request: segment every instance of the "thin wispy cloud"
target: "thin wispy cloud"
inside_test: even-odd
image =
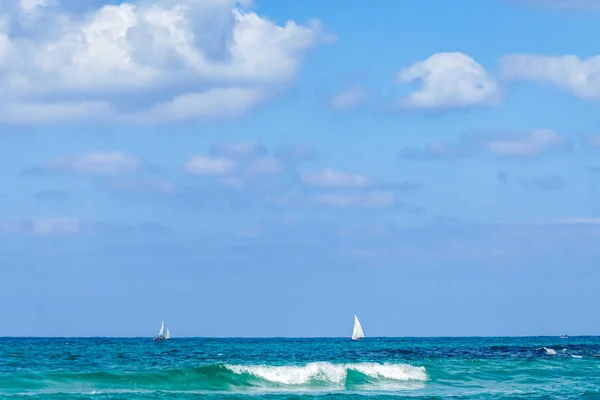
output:
[[[74,174],[96,176],[110,176],[139,172],[147,166],[138,158],[123,152],[116,151],[102,152],[98,151],[78,155],[58,157],[38,165],[24,169],[22,174]]]
[[[353,108],[365,102],[368,98],[369,94],[366,88],[362,85],[354,85],[343,90],[331,99],[329,103],[330,107],[335,110],[345,110]]]
[[[217,157],[201,156],[199,155],[191,157],[185,165],[184,170],[190,174],[203,175],[225,175],[231,172],[236,168],[237,164],[234,160],[223,157]]]
[[[559,133],[549,129],[535,129],[530,131],[518,132],[475,132],[462,135],[456,144],[440,141],[427,143],[422,147],[406,147],[400,151],[399,158],[419,160],[430,160],[471,156],[479,154],[515,159],[536,157],[554,151],[563,151],[570,148],[571,142]]]

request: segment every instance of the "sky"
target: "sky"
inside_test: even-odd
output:
[[[154,336],[164,317],[174,336],[350,336],[354,313],[360,317],[366,336],[438,336],[600,334],[597,306],[600,301],[600,58],[594,38],[600,36],[600,0],[461,0],[411,0],[394,2],[179,0],[3,0],[0,5],[0,294],[1,336]]]

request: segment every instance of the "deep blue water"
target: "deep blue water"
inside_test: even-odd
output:
[[[573,337],[565,340],[555,337],[529,338],[369,338],[355,343],[347,339],[241,339],[175,338],[169,341],[155,342],[150,338],[128,339],[91,338],[87,339],[0,338],[0,398],[53,399],[243,399],[307,399],[320,398],[335,399],[416,398],[493,399],[600,399],[600,337]]]

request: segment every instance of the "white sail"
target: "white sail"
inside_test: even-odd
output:
[[[166,330],[165,340],[166,339],[170,339],[171,337],[170,332],[168,327]]]
[[[165,330],[165,326],[164,319],[161,324],[161,326],[158,336],[160,337],[164,336]]]
[[[354,317],[355,319],[353,331],[352,336],[352,340],[356,340],[363,339],[365,336],[361,325],[356,315]]]

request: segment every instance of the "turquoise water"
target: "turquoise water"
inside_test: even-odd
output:
[[[257,399],[389,399],[394,398],[429,399],[444,398],[467,399],[600,399],[600,337],[573,337],[568,339],[539,337],[531,338],[369,338],[355,343],[347,339],[178,339],[154,343],[151,338],[135,339],[34,339],[0,338],[0,398],[27,399]]]

